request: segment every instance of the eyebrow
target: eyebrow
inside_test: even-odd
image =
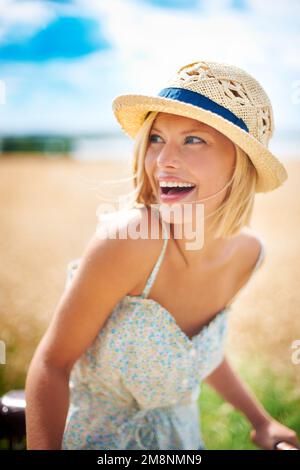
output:
[[[199,127],[195,128],[189,130],[186,130],[180,133],[182,135],[193,132],[202,132],[210,134],[210,131],[203,129]],[[155,127],[153,127],[152,130],[154,130],[158,132],[162,132],[162,131]]]

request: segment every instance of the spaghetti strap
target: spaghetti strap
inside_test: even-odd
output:
[[[163,233],[163,237],[164,241],[162,249],[158,259],[147,281],[144,289],[142,293],[137,297],[147,298],[149,294],[151,288],[154,282],[159,269],[163,259],[167,246],[169,235],[169,231],[166,226],[166,223],[160,218],[162,225]],[[72,282],[76,272],[80,265],[81,257],[73,259],[68,263],[67,268],[67,278],[65,284],[65,290],[70,286]]]
[[[164,244],[158,259],[147,281],[144,289],[140,297],[145,298],[147,298],[154,282],[159,269],[163,259],[167,247],[168,239],[168,231],[166,227],[165,222],[161,219],[163,231]]]

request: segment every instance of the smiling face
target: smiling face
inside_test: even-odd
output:
[[[232,177],[235,161],[235,148],[232,141],[214,128],[197,120],[177,115],[166,113],[158,113],[151,127],[145,157],[145,170],[158,203],[180,203],[195,202],[212,195],[221,190]],[[226,194],[226,189],[219,194],[204,203],[206,215],[216,209],[222,202]],[[172,183],[163,183],[173,178],[183,183],[190,183],[194,185],[194,189],[167,189]],[[160,179],[165,187],[160,187]]]

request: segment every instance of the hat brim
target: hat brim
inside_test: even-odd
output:
[[[149,111],[154,111],[175,114],[201,121],[210,126],[216,129],[230,139],[243,150],[249,157],[256,168],[258,175],[256,186],[256,192],[265,192],[273,190],[282,185],[289,175],[282,163],[268,149],[249,133],[222,117],[212,112],[190,104],[167,98],[143,95],[127,94],[129,95],[120,95],[115,98],[112,103],[112,107],[116,118],[124,132],[132,138],[135,138],[146,116]]]

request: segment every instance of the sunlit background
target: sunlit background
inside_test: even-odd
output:
[[[54,136],[73,137],[72,153],[75,158],[100,159],[99,150],[112,151],[112,156],[119,158],[131,150],[131,141],[123,136],[114,118],[111,107],[112,99],[120,93],[158,93],[171,73],[184,64],[203,59],[222,61],[236,64],[255,76],[265,88],[274,106],[276,131],[270,146],[272,150],[295,157],[299,146],[300,122],[300,63],[299,59],[300,41],[300,2],[296,0],[116,0],[30,1],[0,0],[0,78],[5,86],[5,101],[1,107],[1,135],[6,136],[20,135],[51,136],[48,148],[60,149],[64,142]],[[111,141],[111,136],[121,139]]]
[[[128,163],[132,155],[133,143],[118,126],[112,111],[111,102],[117,95],[129,93],[157,94],[177,69],[186,64],[200,60],[212,60],[231,63],[245,69],[263,85],[273,105],[276,128],[269,147],[286,164],[289,180],[274,192],[257,195],[252,226],[266,242],[266,260],[245,291],[234,301],[226,351],[272,415],[300,433],[300,356],[293,347],[300,338],[300,206],[299,201],[300,165],[300,0],[90,0],[54,1],[0,0],[0,304],[0,340],[6,348],[5,364],[0,363],[0,396],[12,389],[23,389],[28,366],[36,347],[47,327],[64,289],[68,263],[81,255],[97,224],[97,210],[109,193],[126,192],[126,185],[111,181],[128,176]],[[208,448],[243,449],[256,447],[249,440],[249,423],[205,386],[201,399],[203,432]],[[7,446],[2,442],[0,421],[0,448]]]

